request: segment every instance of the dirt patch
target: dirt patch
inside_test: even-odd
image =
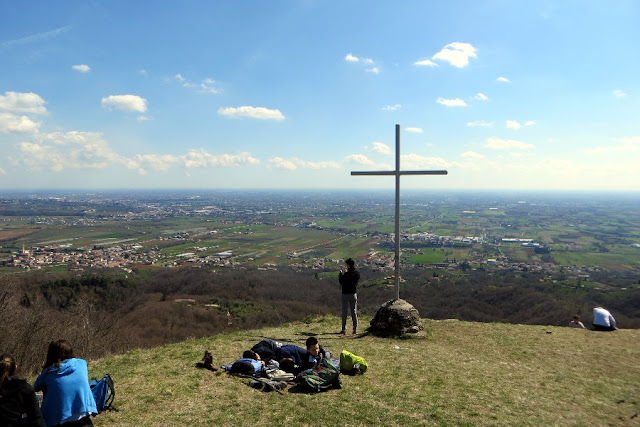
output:
[[[31,229],[17,229],[15,230],[0,230],[0,242],[12,240],[32,234],[39,230]]]

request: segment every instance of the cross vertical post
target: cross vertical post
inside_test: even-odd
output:
[[[419,171],[401,171],[400,166],[400,124],[395,124],[395,171],[352,171],[351,176],[372,176],[391,175],[395,176],[395,239],[394,266],[396,293],[396,299],[399,299],[400,255],[400,228],[399,224],[400,210],[400,175],[446,175],[449,173],[445,170]]]

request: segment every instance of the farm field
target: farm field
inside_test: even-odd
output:
[[[0,205],[0,261],[8,262],[24,248],[63,247],[74,249],[140,247],[142,251],[157,251],[157,266],[179,263],[192,254],[198,258],[215,257],[222,253],[230,253],[232,262],[253,264],[310,265],[319,261],[333,263],[345,258],[390,257],[393,252],[393,205],[388,193],[350,195],[317,193],[300,198],[291,193],[269,193],[266,199],[255,193],[239,194],[232,200],[225,198],[226,193],[211,192],[195,198],[173,194],[131,198],[118,194],[87,200],[80,195],[60,206],[60,199],[29,198],[21,204],[14,199],[5,199]],[[403,262],[419,265],[467,261],[478,267],[493,259],[512,264],[525,263],[555,265],[559,268],[579,266],[626,272],[640,270],[640,248],[632,246],[640,243],[640,201],[630,196],[568,198],[531,194],[527,197],[490,194],[469,196],[464,194],[409,193],[403,201],[401,216]],[[541,250],[502,239],[525,239],[547,249]],[[20,216],[18,206],[25,206]],[[433,251],[435,246],[446,251]]]

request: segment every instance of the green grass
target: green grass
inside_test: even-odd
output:
[[[612,333],[600,333],[570,328],[425,320],[428,339],[385,339],[369,336],[356,339],[334,335],[339,327],[339,318],[323,317],[310,322],[189,340],[153,349],[137,350],[91,362],[90,371],[94,377],[110,372],[116,383],[118,412],[105,412],[93,420],[96,426],[119,425],[139,426],[204,425],[376,425],[393,426],[426,425],[460,426],[565,425],[622,425],[635,422],[629,418],[637,409],[639,397],[619,405],[615,402],[637,389],[640,376],[640,330],[622,330]],[[244,350],[265,337],[302,345],[307,336],[316,334],[321,344],[336,354],[346,349],[367,359],[370,368],[364,376],[343,377],[343,389],[314,395],[291,393],[265,393],[249,388],[243,379],[193,368],[206,348],[212,351],[216,365],[236,360]]]

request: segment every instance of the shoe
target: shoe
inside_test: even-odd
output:
[[[353,335],[356,335],[357,334],[357,330],[355,327],[353,330]]]
[[[346,335],[346,331],[344,330],[343,330],[339,332],[338,335]]]

